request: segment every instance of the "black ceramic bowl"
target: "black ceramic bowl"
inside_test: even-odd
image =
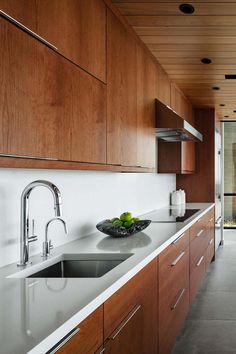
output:
[[[110,236],[118,238],[119,237],[127,237],[135,234],[143,230],[148,227],[151,222],[151,220],[141,220],[134,223],[131,227],[127,229],[123,226],[115,225],[108,220],[104,220],[96,225],[96,228],[100,231]]]

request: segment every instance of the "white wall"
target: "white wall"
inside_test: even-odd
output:
[[[69,236],[64,235],[62,225],[58,223],[52,224],[49,230],[54,246],[59,245],[90,234],[94,232],[96,223],[106,218],[118,216],[125,211],[130,211],[137,215],[169,204],[169,194],[175,188],[176,182],[175,175],[142,174],[82,171],[30,170],[18,169],[0,169],[0,267],[19,260],[20,221],[20,200],[21,192],[28,183],[38,179],[48,180],[56,184],[61,191],[63,207],[63,215],[68,224]],[[54,216],[53,199],[50,191],[42,186],[32,191],[30,199],[30,216],[35,219],[35,231],[39,239],[30,245],[30,255],[41,253],[42,242],[44,238],[44,230],[46,222]]]

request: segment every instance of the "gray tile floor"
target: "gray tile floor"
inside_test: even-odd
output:
[[[181,334],[178,339],[174,348],[171,354],[225,354],[232,353],[236,354],[236,230],[234,231],[227,231],[225,234],[225,245],[220,247],[216,256],[216,261],[211,264],[207,274],[192,305]]]

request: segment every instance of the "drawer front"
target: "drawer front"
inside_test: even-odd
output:
[[[72,336],[70,338],[64,345],[60,346],[60,344],[56,345],[55,348],[47,353],[67,354],[71,353],[82,354],[90,354],[95,352],[103,343],[103,306],[101,306],[96,310],[83,321],[77,328],[78,332]]]
[[[171,245],[159,255],[159,265],[160,283],[163,284],[168,281],[168,280],[172,275],[172,273],[174,273],[178,272],[178,270],[181,264],[186,256],[186,249],[188,248],[189,244],[189,230],[185,232],[173,241]]]
[[[202,231],[198,233],[198,237],[197,235],[194,240],[190,243],[190,273],[195,267],[195,266],[197,263],[202,254],[204,254],[208,244],[208,234],[207,229],[202,230]]]
[[[175,275],[175,277],[173,272],[168,281],[162,284],[160,278],[159,306],[159,354],[166,354],[170,353],[176,339],[180,332],[185,319],[189,309],[189,253],[187,248],[186,250],[186,254],[180,264],[178,271]]]
[[[157,350],[157,304],[158,268],[158,259],[156,259],[151,262],[125,285],[107,300],[104,304],[104,338],[105,340],[111,336],[120,327],[122,323],[126,323],[126,320],[135,308],[141,307],[142,329],[142,344],[140,351],[144,354],[155,354]],[[123,330],[126,331],[126,325]]]
[[[204,252],[196,261],[194,265],[190,271],[190,301],[192,301],[196,294],[203,278],[205,274],[206,262],[206,252]]]
[[[211,222],[213,222],[214,218],[214,208],[213,208],[199,219],[196,222],[190,229],[190,242],[194,240],[200,232],[206,228],[208,223]]]
[[[208,243],[210,242],[213,237],[214,239],[215,233],[215,223],[214,218],[212,222],[211,220],[207,225],[208,242]]]
[[[209,242],[208,245],[206,252],[206,271],[213,258],[215,253],[215,246],[214,237],[212,237]]]

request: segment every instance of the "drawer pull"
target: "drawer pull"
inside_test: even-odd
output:
[[[185,233],[182,234],[172,242],[172,244],[176,244],[184,235],[185,237]]]
[[[108,337],[108,339],[113,340],[116,338],[123,329],[129,322],[137,312],[141,309],[141,305],[137,305],[123,322],[118,328],[115,332],[111,337]]]
[[[34,37],[40,41],[45,44],[52,49],[57,50],[55,51],[59,50],[52,44],[27,27],[25,26],[20,22],[15,19],[5,12],[1,10],[0,11],[0,15],[2,15],[5,19],[9,20],[9,21],[23,30]]]
[[[204,231],[204,229],[201,229],[196,235],[196,237],[199,237]]]
[[[171,309],[172,311],[175,310],[175,309],[178,305],[182,298],[186,290],[184,287],[180,293],[179,298],[178,296],[177,300],[173,306],[171,306]]]
[[[208,221],[211,222],[214,220],[214,217],[213,217]]]
[[[198,224],[201,220],[201,218],[196,221]]]
[[[196,266],[199,267],[202,262],[204,258],[204,256],[202,256],[197,263]]]
[[[214,239],[212,238],[209,243],[210,246],[212,244]]]
[[[74,328],[73,330],[68,333],[65,337],[52,348],[45,354],[54,354],[62,347],[75,335],[80,331],[80,328]]]
[[[184,251],[171,263],[171,267],[174,267],[181,259],[184,255],[185,253],[185,251]]]
[[[105,352],[105,348],[103,348],[99,353],[99,354],[103,354]]]

